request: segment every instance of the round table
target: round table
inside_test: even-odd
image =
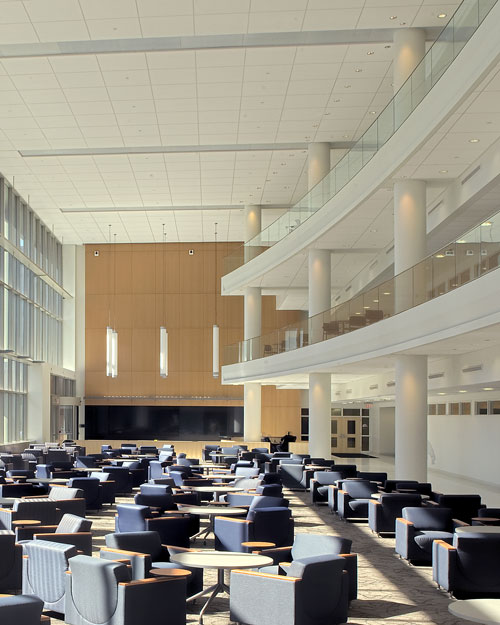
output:
[[[229,593],[229,586],[224,583],[224,570],[239,569],[257,568],[273,564],[272,558],[256,554],[250,554],[234,552],[204,551],[199,552],[189,552],[179,553],[171,556],[171,561],[184,567],[208,569],[217,569],[217,583],[188,598],[188,602],[193,601],[200,597],[210,593],[209,598],[200,611],[199,620],[200,625],[203,623],[203,616],[210,604],[217,595],[224,592]]]
[[[162,577],[180,577],[189,578],[192,574],[192,572],[188,570],[179,568],[154,568],[150,569],[149,573],[151,576]]]
[[[495,517],[475,517],[471,518],[472,526],[483,526],[481,525],[490,526],[495,526],[500,525],[500,519]]]
[[[450,603],[448,607],[449,612],[458,618],[475,622],[481,623],[485,625],[496,625],[500,623],[500,599],[473,599],[469,600],[461,600]]]
[[[39,520],[33,520],[29,519],[23,520],[19,519],[21,520],[16,520],[11,522],[11,525],[17,527],[21,527],[36,526],[41,525],[41,521]]]
[[[194,492],[207,493],[212,492],[214,496],[214,501],[219,501],[219,495],[224,494],[231,492],[241,492],[245,489],[236,487],[228,486],[215,486],[181,486],[182,490],[185,490]]]
[[[260,541],[245,541],[241,543],[242,546],[247,548],[251,550],[252,549],[258,550],[259,549],[273,548],[276,547],[276,544],[272,542]]]
[[[491,534],[500,534],[500,526],[464,526],[455,528],[455,533],[459,534],[466,533]]]
[[[204,541],[206,544],[206,539],[209,534],[213,532],[213,522],[214,516],[241,516],[247,514],[247,510],[243,508],[232,507],[226,508],[215,506],[185,506],[179,503],[179,512],[193,514],[201,516],[208,516],[209,520],[209,526],[191,537],[193,540],[204,535]]]

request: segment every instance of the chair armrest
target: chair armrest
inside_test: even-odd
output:
[[[396,520],[396,522],[398,522],[408,526],[413,526],[414,524],[410,521],[406,519],[399,517]]]
[[[463,527],[471,525],[459,519],[452,519],[453,528],[455,529],[458,527]]]
[[[445,542],[446,541],[439,540],[435,540],[434,543],[435,546],[436,544],[438,548],[443,548],[449,551],[456,551],[456,547]]]
[[[255,576],[263,578],[271,579],[275,579],[280,581],[297,582],[301,581],[301,578],[265,573],[263,573],[256,571],[242,570],[236,569],[231,572],[246,575]],[[289,564],[288,562],[284,564]]]
[[[106,547],[102,547],[99,552],[105,552],[118,554],[123,555],[125,555],[141,557],[145,558],[146,554],[143,553],[130,551],[119,549],[110,548]]]
[[[241,519],[235,518],[221,517],[217,517],[216,515],[215,519],[217,520],[221,520],[226,522],[237,523],[243,523],[250,524],[251,522],[252,521]]]
[[[273,564],[276,565],[286,561],[291,562],[292,558],[291,554],[292,546],[287,546],[283,547],[264,549],[259,551],[260,554],[273,558]]]

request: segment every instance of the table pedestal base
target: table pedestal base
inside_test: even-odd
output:
[[[205,613],[209,606],[218,594],[225,593],[229,594],[229,586],[224,583],[224,569],[218,569],[217,576],[217,583],[207,588],[192,596],[187,598],[187,602],[191,602],[205,595],[210,594],[208,599],[201,609],[198,622],[202,625],[204,613]]]

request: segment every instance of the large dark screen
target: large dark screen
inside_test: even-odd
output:
[[[212,440],[221,437],[243,435],[243,407],[197,406],[176,407],[172,406],[85,406],[85,430],[87,439],[123,439],[196,440]]]

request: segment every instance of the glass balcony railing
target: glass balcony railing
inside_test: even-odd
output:
[[[464,0],[459,6],[453,16],[413,72],[372,124],[332,170],[296,204],[253,238],[242,245],[235,252],[224,259],[224,274],[229,273],[254,258],[285,237],[320,209],[344,187],[370,160],[393,135],[436,83],[480,25],[498,0]]]
[[[249,361],[315,344],[365,327],[443,295],[499,267],[500,263],[500,211],[492,217],[474,228],[461,237],[407,270],[337,306],[316,315],[278,329],[270,333],[224,347],[223,365]]]

